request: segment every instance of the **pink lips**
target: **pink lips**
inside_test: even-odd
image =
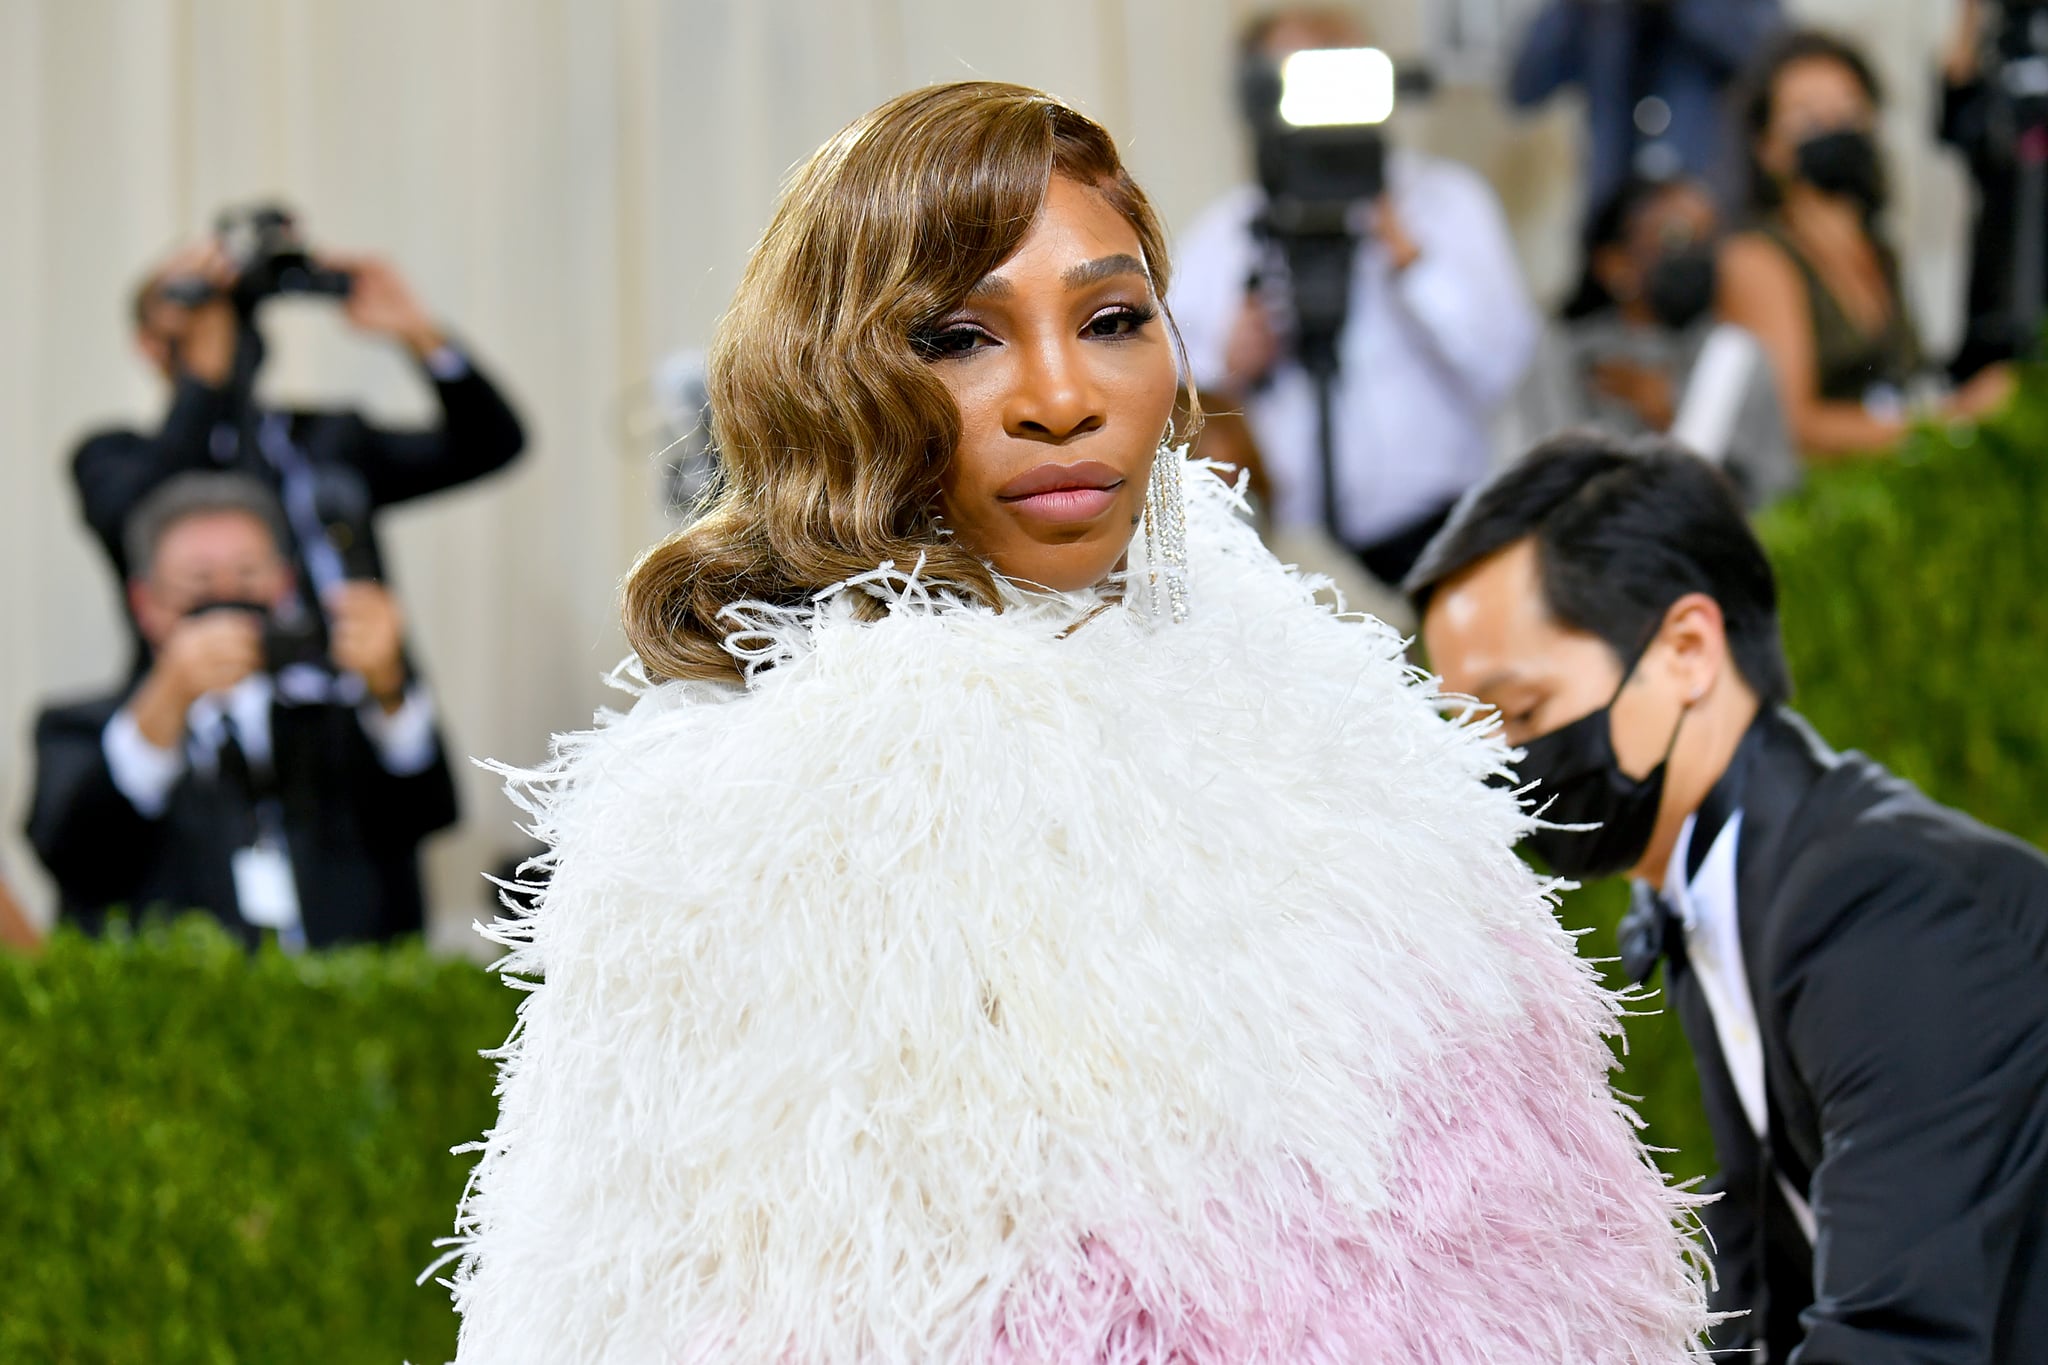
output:
[[[1082,462],[1070,465],[1044,464],[1027,471],[998,490],[995,497],[1013,510],[1043,521],[1070,524],[1094,520],[1110,510],[1125,479],[1119,471],[1098,462]]]

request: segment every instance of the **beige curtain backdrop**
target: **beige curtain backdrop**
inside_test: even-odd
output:
[[[646,379],[664,354],[705,343],[785,170],[850,117],[908,86],[973,75],[1027,82],[1064,95],[1108,124],[1172,225],[1239,176],[1241,153],[1228,96],[1230,36],[1251,0],[1035,0],[1028,5],[920,0],[0,0],[0,872],[45,920],[52,893],[19,833],[31,776],[30,723],[43,700],[112,685],[123,662],[114,584],[79,521],[66,467],[70,449],[96,425],[155,422],[163,396],[127,346],[124,294],[147,261],[208,225],[218,206],[274,195],[296,206],[317,243],[386,252],[512,394],[530,425],[530,451],[510,474],[389,515],[394,571],[455,752],[530,763],[545,756],[549,732],[582,725],[607,695],[598,678],[623,653],[614,592],[633,555],[662,530]],[[1962,180],[1931,151],[1923,130],[1945,5],[1913,0],[1812,0],[1798,7],[1861,35],[1892,77],[1916,296],[1937,338],[1951,335]],[[1559,294],[1572,267],[1574,109],[1511,121],[1484,89],[1450,89],[1403,134],[1475,163],[1503,189],[1538,291]],[[394,355],[349,336],[325,308],[281,305],[265,387],[272,395],[360,404],[394,420],[425,416],[428,393]],[[430,853],[437,941],[459,946],[489,898],[478,872],[522,843],[490,776],[464,766],[465,822]],[[1453,0],[1389,0],[1368,9],[1389,48],[1418,51]]]

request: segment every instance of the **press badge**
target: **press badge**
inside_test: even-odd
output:
[[[281,931],[298,928],[300,921],[300,910],[291,865],[282,846],[269,841],[238,850],[231,856],[231,867],[238,907],[242,918],[252,926]]]

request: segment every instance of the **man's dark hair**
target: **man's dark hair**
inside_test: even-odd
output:
[[[1861,51],[1850,42],[1822,30],[1790,28],[1769,42],[1746,70],[1738,85],[1738,103],[1745,142],[1744,152],[1748,173],[1748,206],[1753,213],[1764,214],[1778,207],[1783,195],[1776,181],[1756,157],[1755,144],[1773,120],[1776,80],[1790,65],[1814,59],[1836,62],[1848,70],[1874,108],[1882,109],[1885,93],[1873,67]]]
[[[1625,664],[1647,646],[1671,605],[1687,593],[1705,593],[1720,606],[1733,664],[1765,706],[1788,700],[1792,687],[1779,632],[1774,575],[1731,486],[1721,471],[1666,439],[1627,440],[1592,431],[1573,431],[1551,439],[1467,497],[1429,545],[1403,586],[1421,613],[1444,581],[1524,538],[1534,538],[1542,592],[1551,616],[1565,627],[1586,631],[1605,641]]]
[[[259,481],[246,475],[224,471],[191,471],[169,479],[141,501],[131,513],[123,529],[123,544],[129,578],[148,579],[157,550],[166,534],[175,525],[194,516],[235,511],[258,519],[267,529],[281,556],[290,542],[284,511],[275,495]]]

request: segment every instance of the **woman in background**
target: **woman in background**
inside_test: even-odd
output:
[[[1760,507],[1797,486],[1801,469],[1789,442],[1770,360],[1750,333],[1713,317],[1721,223],[1711,195],[1698,181],[1630,176],[1588,225],[1584,279],[1560,326],[1562,345],[1546,346],[1530,386],[1538,428],[1546,432],[1587,425],[1624,435],[1667,434],[1728,472],[1750,508]]]
[[[548,844],[548,885],[497,930],[531,991],[503,1057],[501,1119],[487,1137],[458,1228],[467,1252],[454,1280],[464,1362],[1076,1362],[1084,1365],[1687,1360],[1705,1318],[1684,1206],[1648,1163],[1606,1079],[1614,1009],[1551,915],[1547,890],[1510,849],[1527,825],[1489,729],[1447,720],[1378,622],[1336,616],[1261,547],[1229,489],[1171,449],[1178,375],[1162,229],[1100,126],[1038,92],[969,82],[905,94],[842,131],[794,176],[721,325],[708,371],[723,481],[698,519],[642,559],[626,586],[626,620],[643,675],[634,707],[558,744],[555,764],[514,782]]]
[[[1730,239],[1722,256],[1720,304],[1723,317],[1755,334],[1773,359],[1788,424],[1800,451],[1815,461],[1890,449],[1903,434],[1912,411],[1912,389],[1931,376],[1901,284],[1899,265],[1877,222],[1887,202],[1887,179],[1875,135],[1882,94],[1870,65],[1855,48],[1826,34],[1808,30],[1784,34],[1760,57],[1743,110],[1749,140],[1753,228]],[[1996,366],[1980,373],[1930,410],[1942,416],[1976,417],[2001,405],[2011,389],[2010,372]]]

